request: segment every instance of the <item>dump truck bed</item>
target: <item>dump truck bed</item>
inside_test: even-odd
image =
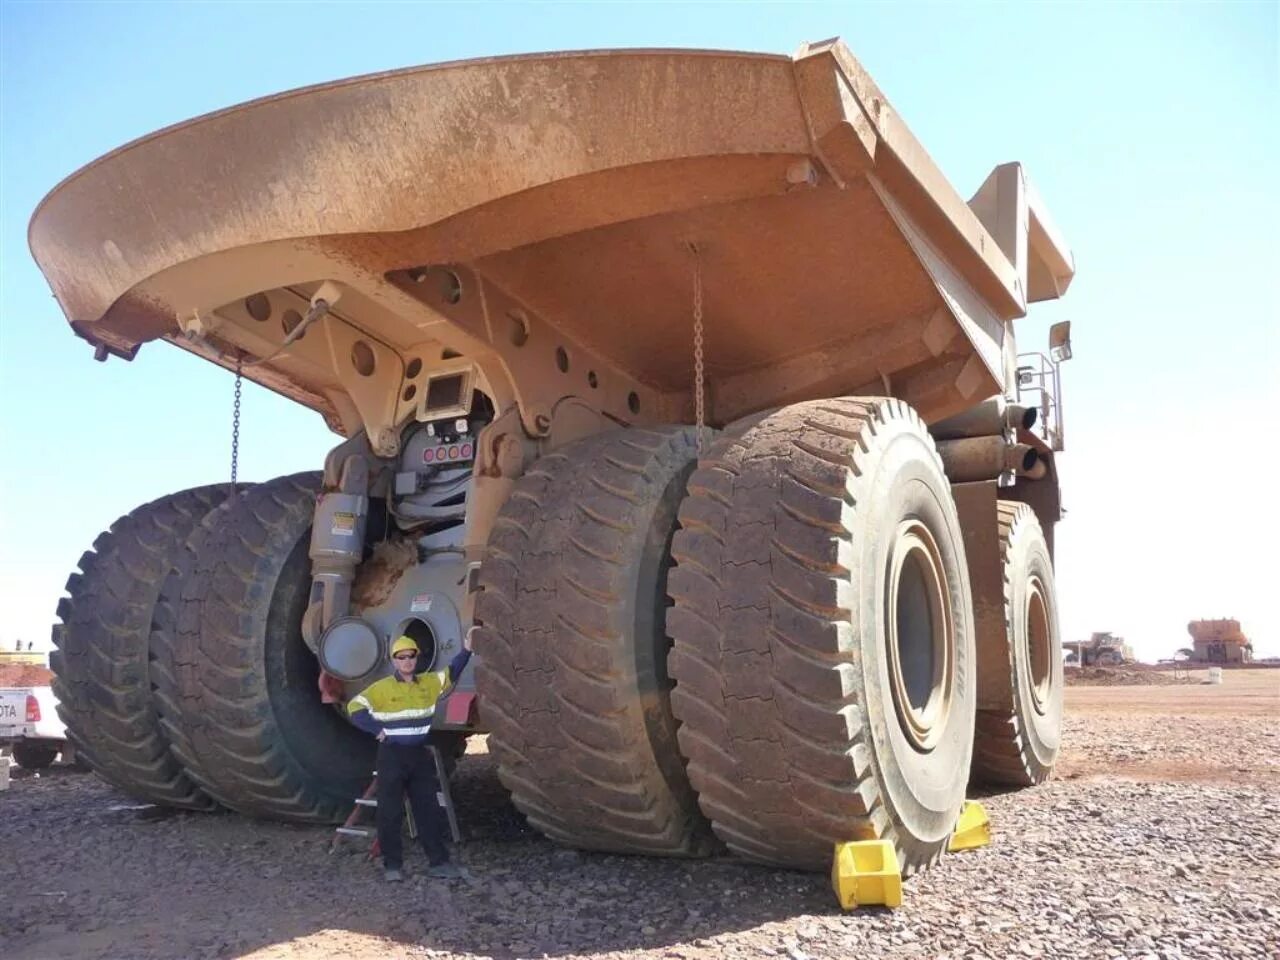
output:
[[[275,96],[184,123],[127,145],[80,170],[49,193],[30,222],[31,248],[75,330],[105,351],[132,357],[138,345],[163,336],[227,366],[230,352],[178,336],[182,317],[221,315],[226,342],[261,357],[283,336],[226,307],[262,291],[295,290],[330,278],[357,292],[343,301],[351,323],[400,356],[427,337],[454,353],[496,352],[510,367],[517,345],[502,332],[503,316],[518,310],[597,368],[616,372],[622,392],[652,398],[638,418],[681,419],[689,407],[693,273],[701,272],[712,422],[783,402],[873,388],[909,400],[929,419],[946,416],[1003,388],[1013,358],[1011,321],[1025,313],[1028,301],[1060,296],[1074,272],[1069,251],[1018,168],[990,181],[971,206],[952,188],[843,43],[808,44],[792,57],[693,51],[610,51],[476,60],[364,77]],[[255,367],[249,375],[352,426],[336,398],[341,378],[299,356]],[[422,269],[449,264],[467,298],[433,302]],[[1022,247],[1007,222],[1022,217]]]

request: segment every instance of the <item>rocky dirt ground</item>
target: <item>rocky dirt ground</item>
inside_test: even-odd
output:
[[[907,883],[903,908],[839,912],[824,877],[758,868],[730,861],[679,862],[580,854],[556,848],[532,833],[505,800],[482,742],[461,764],[454,789],[468,839],[457,853],[474,874],[470,883],[443,884],[419,878],[389,889],[359,851],[329,856],[329,829],[257,823],[229,815],[172,815],[130,808],[130,801],[90,775],[58,770],[37,778],[18,770],[10,790],[0,794],[0,954],[11,960],[70,958],[387,958],[782,958],[786,960],[864,958],[1276,958],[1280,947],[1280,671],[1229,671],[1223,686],[1074,687],[1068,691],[1067,746],[1057,779],[1037,789],[983,798],[993,819],[995,842],[986,849],[946,857],[941,866]]]
[[[1065,672],[1065,679],[1068,686],[1078,685],[1089,686],[1113,686],[1117,685],[1134,686],[1186,684],[1201,682],[1192,676],[1192,671],[1185,668],[1160,667],[1141,664],[1131,664],[1122,666],[1104,666],[1068,667]]]

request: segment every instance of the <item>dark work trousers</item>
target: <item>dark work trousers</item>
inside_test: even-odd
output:
[[[377,833],[384,864],[388,868],[398,869],[402,864],[403,796],[407,791],[420,842],[432,866],[449,861],[449,855],[444,840],[444,811],[437,799],[439,789],[434,760],[425,745],[409,746],[397,745],[384,741],[379,743],[377,755]]]

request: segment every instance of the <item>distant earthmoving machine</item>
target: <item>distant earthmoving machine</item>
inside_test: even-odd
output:
[[[1247,663],[1253,659],[1253,645],[1242,630],[1239,621],[1234,619],[1209,619],[1190,621],[1187,628],[1194,644],[1189,656],[1193,662],[1214,663]]]
[[[1118,665],[1135,661],[1132,647],[1124,642],[1123,638],[1108,631],[1093,633],[1088,641],[1078,641],[1064,644],[1064,648],[1067,652],[1067,662],[1082,666]]]

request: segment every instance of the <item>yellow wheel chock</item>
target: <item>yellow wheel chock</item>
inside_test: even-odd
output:
[[[847,910],[866,905],[900,906],[902,901],[902,880],[896,852],[892,842],[888,840],[849,841],[836,844],[832,868],[832,885],[841,908]]]
[[[983,806],[975,801],[966,801],[948,844],[948,851],[954,852],[986,846],[991,842],[990,824],[988,816]]]
[[[841,908],[848,910],[867,905],[900,906],[902,901],[902,879],[896,851],[891,841],[881,840],[841,842],[835,845],[832,869],[832,886]],[[981,804],[975,801],[966,801],[948,843],[948,850],[953,852],[987,846],[991,840],[989,817]]]

